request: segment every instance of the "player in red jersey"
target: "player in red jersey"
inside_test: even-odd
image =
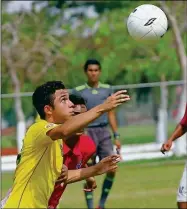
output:
[[[173,141],[174,141],[180,137],[187,132],[187,105],[186,103],[186,108],[185,113],[181,121],[177,126],[175,130],[169,139],[162,145],[161,150],[162,153],[165,153],[165,151],[169,151],[171,149]],[[178,208],[181,209],[186,209],[187,207],[187,160],[185,166],[184,170],[180,183],[177,196],[177,200]]]
[[[79,130],[81,131],[75,135],[71,137],[71,140],[67,140],[66,143],[63,143],[63,152],[64,162],[63,162],[67,167],[69,169],[77,169],[85,167],[87,162],[92,156],[96,151],[96,147],[92,139],[88,136],[83,134],[83,130]],[[57,182],[56,182],[54,190],[49,200],[48,204],[48,208],[56,208],[62,195],[66,188],[67,184],[60,185],[62,184]],[[74,95],[70,95],[70,99],[73,104],[74,102],[74,110],[75,114],[78,114],[86,112],[87,110],[84,99],[81,97]],[[91,191],[96,188],[95,178],[91,177],[86,180],[87,184],[87,189]]]

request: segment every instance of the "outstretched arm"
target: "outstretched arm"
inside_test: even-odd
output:
[[[169,151],[171,149],[173,141],[174,141],[180,137],[187,132],[187,106],[186,104],[186,108],[184,116],[181,121],[177,126],[173,133],[172,134],[166,142],[166,143],[163,144],[161,148],[161,151],[164,155],[165,151]]]
[[[94,176],[100,175],[109,171],[117,169],[117,164],[120,160],[119,155],[112,155],[103,159],[97,164],[93,166],[76,170],[68,170],[68,178],[66,182],[66,184],[68,184],[83,180],[88,178]]]
[[[104,113],[109,111],[124,103],[126,101],[130,100],[130,99],[129,95],[125,94],[123,94],[127,92],[124,90],[122,90],[117,92],[111,96],[102,104],[97,106],[86,112],[79,115],[74,116],[63,124],[56,127],[48,132],[47,133],[47,134],[51,139],[56,140],[60,138],[64,140],[67,140],[68,137],[75,133],[79,130],[85,127],[91,122],[100,116]]]
[[[180,124],[179,123],[173,133],[168,140],[173,141],[174,141],[180,137],[184,134],[186,133],[187,129],[187,127],[183,126]]]

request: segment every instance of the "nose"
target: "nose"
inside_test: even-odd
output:
[[[68,105],[70,108],[74,108],[75,105],[69,100],[68,101]]]
[[[96,75],[98,73],[94,71],[93,70],[92,75]]]

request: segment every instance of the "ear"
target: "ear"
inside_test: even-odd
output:
[[[52,113],[52,107],[49,105],[45,105],[44,108],[45,115],[51,115]]]

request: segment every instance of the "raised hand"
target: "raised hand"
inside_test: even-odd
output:
[[[119,90],[121,91],[118,91],[109,97],[107,99],[102,105],[103,109],[100,110],[106,112],[107,112],[113,109],[114,109],[125,102],[130,100],[130,96],[127,94],[125,93],[128,91],[124,90]]]
[[[96,175],[100,175],[107,172],[111,171],[116,170],[118,166],[117,165],[118,162],[120,162],[120,155],[113,155],[106,157],[100,161],[100,162],[95,165],[96,171]]]

